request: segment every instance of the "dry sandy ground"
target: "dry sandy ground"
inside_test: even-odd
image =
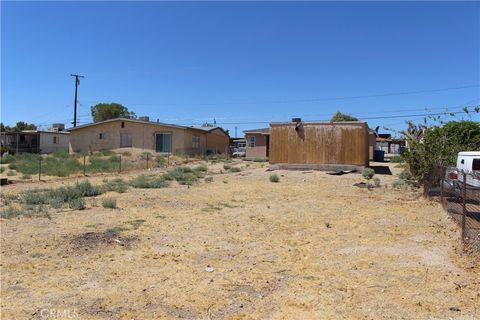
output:
[[[1,298],[2,319],[176,319],[480,319],[480,268],[476,259],[461,253],[458,229],[437,204],[426,201],[414,193],[397,191],[384,187],[370,191],[351,186],[363,178],[359,175],[330,176],[323,172],[310,173],[279,171],[280,183],[269,183],[270,172],[253,163],[241,173],[215,175],[212,183],[201,182],[191,187],[175,185],[168,188],[151,190],[131,189],[125,194],[109,194],[98,197],[116,197],[119,209],[105,209],[95,203],[86,210],[51,213],[51,219],[22,217],[1,221]],[[5,187],[2,191],[8,193],[35,186],[34,183]],[[391,184],[393,176],[380,176],[383,183]],[[122,227],[118,233],[105,232],[114,227]],[[213,267],[213,272],[206,272],[207,265]]]

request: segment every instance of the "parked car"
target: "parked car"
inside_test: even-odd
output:
[[[465,174],[466,189],[476,190],[480,190],[480,151],[470,151],[466,152],[459,152],[457,158],[457,167],[450,167],[446,169],[443,185],[444,190],[448,192],[459,193],[462,191],[464,182],[464,176]]]
[[[233,153],[232,156],[235,157],[245,157],[246,155],[246,148],[244,147],[238,147],[240,148],[235,148]]]

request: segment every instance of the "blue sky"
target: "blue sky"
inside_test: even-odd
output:
[[[379,126],[403,129],[405,118],[420,121],[421,117],[404,116],[424,113],[425,107],[439,113],[445,107],[457,112],[463,105],[480,105],[480,2],[406,2],[402,3],[370,2],[204,2],[200,3],[154,2],[1,2],[1,121],[11,125],[20,120],[47,126],[54,122],[70,123],[73,119],[74,82],[70,73],[85,74],[79,88],[79,123],[90,122],[90,106],[102,102],[120,102],[139,115],[148,115],[151,119],[174,123],[192,125],[215,119],[232,133],[251,128],[266,126],[268,121],[283,121],[296,116],[306,120],[325,120],[338,110],[366,119],[371,127]],[[430,90],[476,86],[435,92]],[[390,95],[418,91],[423,93]],[[369,119],[382,116],[395,118]],[[478,113],[472,119],[480,120]]]

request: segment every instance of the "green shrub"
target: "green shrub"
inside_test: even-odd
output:
[[[152,155],[150,152],[142,152],[140,155],[140,159],[143,160],[147,160],[147,159],[151,160],[153,156]]]
[[[399,179],[406,180],[413,180],[413,177],[411,173],[405,170],[403,170],[399,175]]]
[[[6,154],[8,155],[5,155],[1,157],[0,158],[0,163],[3,164],[8,164],[15,161],[15,157],[12,155]]]
[[[16,170],[17,168],[17,164],[13,162],[14,163],[9,163],[8,166],[9,169]]]
[[[395,163],[400,163],[404,162],[404,160],[402,156],[400,155],[397,155],[393,156],[390,158],[390,162]]]
[[[265,162],[266,160],[266,159],[258,157],[255,157],[253,160],[253,162]]]
[[[31,179],[31,175],[27,174],[23,174],[21,177],[22,180],[26,180]]]
[[[362,176],[368,181],[368,180],[372,179],[375,174],[375,171],[373,169],[369,168],[364,168],[362,172]]]
[[[85,209],[86,206],[85,201],[83,198],[73,198],[68,201],[69,208],[75,210],[81,210]]]
[[[5,167],[0,167],[0,173],[1,173],[5,172]]]
[[[213,182],[213,177],[209,176],[211,177],[206,177],[205,180],[205,182],[209,183]]]
[[[194,167],[193,171],[206,172],[207,172],[208,169],[206,165],[199,165],[195,167]]]
[[[45,189],[30,189],[32,190],[27,190],[23,192],[20,194],[21,202],[30,205],[46,204],[49,200],[49,195]]]
[[[24,210],[11,206],[4,206],[0,211],[0,218],[10,219],[24,214]]]
[[[117,206],[117,204],[116,199],[112,198],[106,198],[102,200],[102,206],[105,208],[115,209]]]
[[[276,183],[280,181],[280,177],[276,174],[271,174],[269,177],[270,182]]]
[[[52,153],[51,156],[52,156],[56,158],[66,159],[70,157],[69,152],[67,150],[63,150],[61,151],[57,151]]]
[[[16,174],[16,172],[10,170],[8,171],[7,171],[6,175],[9,176],[15,176]]]
[[[113,151],[109,150],[101,150],[96,154],[103,156],[108,156],[115,155],[115,153]]]
[[[241,172],[241,169],[238,167],[233,167],[229,170],[232,172],[236,173],[237,172]]]
[[[90,163],[87,167],[87,171],[92,172],[110,172],[119,170],[119,162],[117,157],[113,156],[108,160],[97,157],[90,157]]]
[[[130,157],[132,154],[132,153],[128,151],[124,151],[123,153],[122,151],[122,155],[126,157]]]
[[[119,178],[115,179],[114,180],[105,182],[104,186],[104,190],[107,191],[113,191],[119,193],[123,193],[127,191],[128,189],[128,185],[123,179]]]
[[[37,155],[29,154],[22,154],[18,156],[16,162],[11,164],[19,172],[26,174],[38,174],[40,162],[41,159],[41,171],[43,175],[56,176],[64,177],[79,171],[82,167],[76,158],[72,157],[65,152],[57,152],[53,156],[41,157]]]
[[[157,166],[162,167],[164,167],[167,163],[166,157],[162,156],[156,156],[155,158],[157,165]]]
[[[169,186],[169,184],[164,177],[165,176],[150,176],[148,177],[142,174],[138,176],[130,181],[130,185],[135,188],[164,188]]]
[[[77,190],[80,197],[90,197],[99,195],[103,193],[103,189],[97,186],[93,186],[87,179],[83,181],[75,184],[74,187]]]
[[[225,164],[224,163],[223,169],[225,170],[229,170],[233,167],[231,165]]]
[[[198,180],[198,176],[193,172],[191,168],[187,167],[178,167],[165,173],[163,176],[165,180],[176,180],[179,184],[184,185],[191,185],[196,181]],[[199,174],[198,170],[196,173]]]
[[[381,180],[377,177],[373,178],[373,179],[375,187],[380,187],[381,183]]]
[[[455,165],[458,152],[468,150],[480,150],[480,122],[476,121],[451,121],[447,123],[440,122],[436,125],[428,126],[424,124],[416,125],[411,122],[408,123],[408,129],[403,132],[409,146],[403,154],[403,156],[410,172],[417,181],[422,182],[426,179],[432,168],[436,165],[445,165],[443,166]]]

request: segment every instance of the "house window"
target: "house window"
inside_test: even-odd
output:
[[[99,133],[99,138],[100,140],[104,140],[107,139],[107,134],[105,133]]]
[[[249,137],[248,138],[248,147],[255,147],[255,136],[251,136]]]
[[[192,138],[192,148],[195,149],[199,149],[200,147],[200,136],[196,135],[193,135]]]
[[[121,122],[121,128],[125,128],[125,123],[123,122]]]
[[[156,134],[155,135],[155,148],[156,152],[161,153],[171,153],[172,151],[172,134],[170,133],[158,133]]]
[[[53,144],[58,144],[58,137],[54,136],[53,139]]]

